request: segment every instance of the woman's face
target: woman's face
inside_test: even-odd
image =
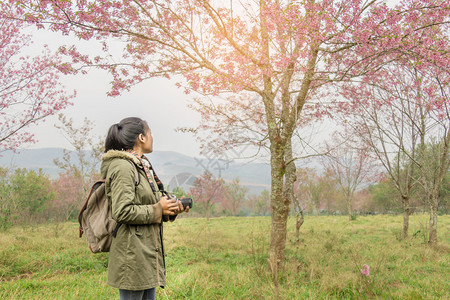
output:
[[[142,147],[143,153],[151,153],[153,150],[153,138],[151,132],[152,131],[148,128],[146,131],[146,135],[144,137],[143,135],[142,143]]]

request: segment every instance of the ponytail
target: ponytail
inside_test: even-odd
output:
[[[105,152],[112,150],[125,150],[133,148],[140,134],[146,135],[148,127],[148,124],[143,120],[139,118],[135,117],[130,117],[122,120],[118,123],[113,125],[109,128],[107,136],[105,142]]]

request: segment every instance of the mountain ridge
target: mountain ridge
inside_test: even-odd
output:
[[[162,181],[171,188],[178,186],[188,189],[195,179],[207,170],[217,177],[221,177],[227,182],[239,177],[241,185],[246,186],[249,190],[250,194],[260,193],[264,189],[270,190],[270,165],[262,163],[242,163],[204,157],[193,157],[174,151],[156,151],[147,155]],[[56,178],[58,174],[61,170],[54,163],[54,159],[62,158],[64,152],[64,148],[38,148],[36,149],[22,149],[17,152],[7,151],[0,154],[0,166],[11,168],[23,168],[37,170],[41,169],[52,178]],[[68,150],[74,163],[76,160],[73,151]]]

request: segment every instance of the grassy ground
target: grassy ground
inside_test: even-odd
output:
[[[300,244],[295,243],[294,219],[289,219],[285,270],[281,273],[276,287],[267,268],[267,253],[269,242],[270,218],[219,218],[210,220],[185,218],[165,225],[165,245],[167,253],[167,288],[157,290],[157,299],[374,299],[450,299],[450,216],[440,216],[439,221],[439,245],[433,248],[426,245],[426,214],[411,217],[410,232],[411,237],[405,240],[399,238],[402,225],[402,216],[377,216],[359,217],[351,223],[344,217],[329,216],[307,217],[301,231]],[[32,227],[16,227],[0,234],[0,299],[118,299],[118,291],[106,285],[107,254],[90,254],[84,240],[77,237],[77,223],[66,223]],[[363,264],[370,265],[370,276],[362,276],[360,270]]]

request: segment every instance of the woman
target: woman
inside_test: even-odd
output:
[[[106,179],[105,188],[112,210],[112,215],[116,222],[121,224],[111,245],[108,266],[108,284],[119,289],[120,299],[155,299],[155,287],[165,285],[165,273],[164,250],[162,241],[163,231],[162,221],[174,220],[177,214],[183,211],[183,206],[176,199],[161,195],[163,186],[154,172],[150,163],[143,153],[151,153],[153,149],[153,139],[147,123],[139,118],[126,118],[119,123],[111,126],[108,132],[105,143],[105,153],[102,157],[101,175]],[[136,167],[140,178],[136,186]]]

